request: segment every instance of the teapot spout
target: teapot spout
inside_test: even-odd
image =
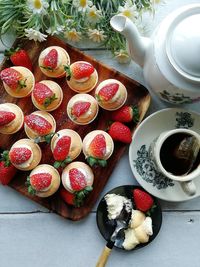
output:
[[[126,16],[120,15],[116,15],[111,18],[110,23],[112,28],[126,37],[128,44],[129,52],[132,59],[138,64],[142,67],[144,66],[145,56],[147,49],[149,46],[151,41],[149,38],[143,37],[140,35],[136,27],[132,21],[128,18]]]

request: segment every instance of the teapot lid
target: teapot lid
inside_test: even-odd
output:
[[[166,51],[168,59],[173,67],[178,72],[187,79],[196,82],[200,82],[200,7],[195,7],[197,8],[192,8],[187,10],[179,15],[172,23],[169,27],[166,42]]]

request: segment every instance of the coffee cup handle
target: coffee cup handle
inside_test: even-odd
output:
[[[196,194],[196,187],[194,182],[192,181],[185,181],[187,182],[182,182],[180,183],[183,190],[187,195],[192,196],[195,194]]]

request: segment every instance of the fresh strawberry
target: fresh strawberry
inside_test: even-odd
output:
[[[104,156],[106,152],[106,142],[105,138],[103,134],[97,134],[92,140],[89,146],[89,152],[90,156],[87,158],[87,162],[88,162],[90,166],[97,165],[101,165],[99,166],[104,167],[107,165],[107,161],[103,159]]]
[[[8,124],[14,120],[16,116],[13,112],[4,111],[0,111],[0,126],[3,126]]]
[[[9,157],[12,164],[21,164],[25,162],[30,159],[30,158],[32,154],[31,150],[27,149],[29,148],[23,147],[15,147],[17,148],[13,148],[9,153]]]
[[[153,198],[147,193],[139,189],[134,189],[133,192],[133,198],[137,209],[142,211],[145,212],[146,212],[153,206],[154,202]]]
[[[31,60],[28,54],[24,49],[16,48],[17,49],[12,48],[9,50],[5,50],[5,51],[4,55],[10,57],[11,62],[16,66],[22,66],[28,68],[31,72],[33,68]]]
[[[92,187],[87,186],[84,190],[72,193],[68,191],[63,188],[62,187],[59,193],[64,202],[70,205],[72,205],[76,207],[79,207],[83,205],[84,200],[88,193],[92,191]]]
[[[87,185],[85,176],[82,172],[75,168],[71,168],[73,169],[70,169],[69,173],[69,177],[70,183],[72,190],[76,191],[80,191],[84,189]]]
[[[0,181],[2,185],[6,185],[12,180],[15,175],[17,170],[12,164],[8,165],[5,162],[1,161],[0,164]]]
[[[94,71],[95,70],[93,66],[89,63],[85,62],[76,62],[71,66],[65,66],[65,71],[66,69],[68,79],[70,79],[70,77],[72,77],[77,80],[89,77]]]
[[[2,70],[0,74],[0,76],[3,82],[12,89],[15,90],[20,89],[26,87],[26,78],[24,81],[21,73],[16,70],[12,68],[7,68],[3,70]]]
[[[42,136],[49,134],[52,129],[52,125],[44,118],[38,115],[34,114],[30,114],[30,115],[25,116],[24,121],[27,126],[39,135]]]
[[[82,115],[87,112],[91,105],[91,103],[89,102],[80,101],[76,102],[73,106],[71,110],[71,114],[76,117],[80,117]]]
[[[97,134],[93,139],[90,144],[89,147],[90,154],[94,157],[99,158],[100,158],[100,159],[104,157],[106,150],[106,142],[105,138],[103,134]]]
[[[56,161],[54,164],[54,166],[55,168],[64,167],[66,164],[67,163],[71,161],[70,157],[68,156],[71,144],[71,137],[67,136],[62,136],[57,142],[55,147],[53,151],[53,154],[54,158]]]
[[[44,84],[39,82],[37,83],[36,83],[34,88],[33,91],[33,95],[38,104],[45,106],[43,107],[48,107],[53,101],[57,99],[54,92],[47,86]]]
[[[139,114],[138,107],[136,106],[130,106],[127,105],[123,106],[119,109],[111,113],[111,119],[114,121],[118,121],[123,123],[127,123],[133,121],[136,123],[139,121]]]
[[[108,131],[109,135],[114,139],[112,140],[118,141],[129,144],[132,140],[132,135],[130,129],[125,125],[120,122],[115,122],[113,123],[112,123]]]
[[[27,177],[28,192],[31,194],[35,194],[37,190],[38,191],[42,191],[48,188],[51,184],[52,179],[52,175],[48,173],[38,173]]]
[[[98,93],[97,98],[98,99],[101,101],[101,100],[108,101],[114,97],[117,92],[119,88],[119,84],[117,83],[111,83],[107,85],[106,85],[100,89]]]
[[[53,70],[57,67],[58,57],[58,53],[56,49],[51,49],[48,54],[44,57],[43,64],[43,66],[42,67],[49,70]]]

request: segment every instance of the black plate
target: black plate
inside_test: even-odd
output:
[[[103,196],[98,206],[96,217],[98,227],[100,232],[106,241],[109,241],[112,234],[115,229],[116,223],[115,225],[115,220],[109,220],[107,216],[107,205],[105,200]],[[133,250],[141,248],[147,245],[153,241],[159,232],[162,222],[162,211],[160,205],[158,201],[155,197],[151,196],[154,200],[155,208],[151,214],[153,231],[153,235],[149,237],[149,241],[146,243],[137,245]],[[136,208],[135,207],[132,196],[132,190],[137,188],[142,190],[145,191],[142,187],[131,185],[123,185],[125,186],[120,186],[115,188],[105,194],[112,194],[112,193],[127,197],[127,198],[131,199],[133,204],[133,208]],[[125,250],[122,245],[124,240],[124,233],[122,230],[118,235],[114,246],[118,248],[123,249]]]

